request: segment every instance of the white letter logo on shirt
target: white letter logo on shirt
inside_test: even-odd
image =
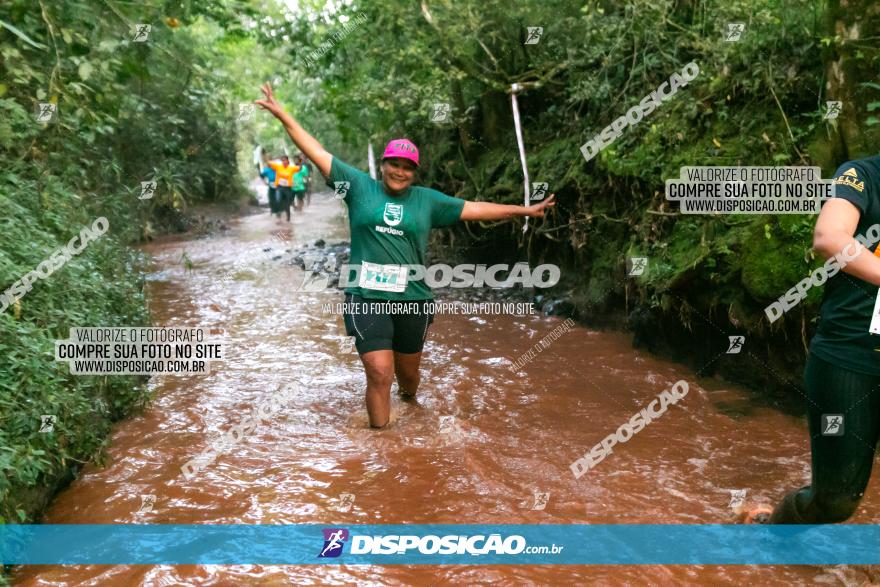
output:
[[[396,226],[401,222],[402,218],[403,206],[401,204],[385,203],[383,218],[386,224],[390,226]]]

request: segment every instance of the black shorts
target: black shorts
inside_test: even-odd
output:
[[[402,353],[417,353],[422,351],[427,334],[428,327],[433,321],[433,300],[403,301],[391,301],[367,299],[353,294],[345,294],[346,311],[343,316],[347,335],[355,337],[355,346],[360,354],[378,350],[391,350]]]

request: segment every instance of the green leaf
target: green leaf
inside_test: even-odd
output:
[[[83,81],[87,81],[91,75],[94,69],[92,65],[89,62],[85,61],[78,67],[78,73],[80,77]]]
[[[35,48],[45,50],[47,47],[34,41],[17,28],[10,24],[0,19],[0,25],[8,30],[17,36],[21,39]]]

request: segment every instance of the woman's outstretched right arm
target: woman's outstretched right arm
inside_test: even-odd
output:
[[[271,113],[283,124],[289,136],[303,154],[314,163],[325,177],[329,177],[332,159],[332,155],[324,149],[322,145],[295,121],[274,98],[270,84],[266,83],[261,89],[266,99],[256,100],[255,103]]]

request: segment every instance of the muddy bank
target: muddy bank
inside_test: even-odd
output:
[[[253,196],[233,202],[203,203],[195,205],[185,209],[180,209],[165,205],[159,206],[152,210],[150,219],[145,222],[142,238],[145,243],[157,238],[170,235],[177,235],[204,236],[230,230],[231,223],[238,217],[253,214],[258,214],[264,211],[265,205],[261,204],[257,197]]]

